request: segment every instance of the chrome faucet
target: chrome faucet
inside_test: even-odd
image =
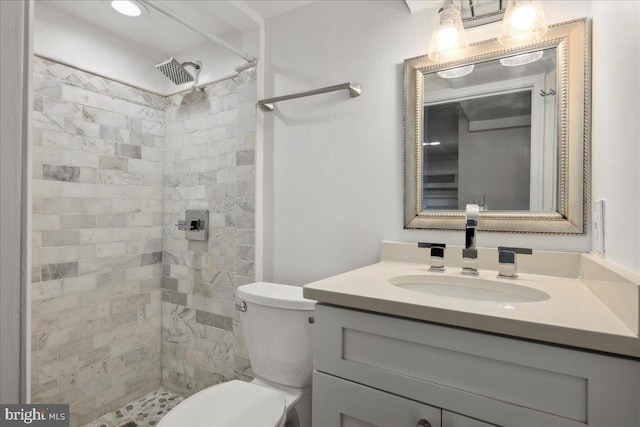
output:
[[[463,249],[462,258],[462,274],[469,275],[478,275],[478,265],[476,243],[476,229],[479,223],[479,206],[476,204],[466,204],[465,221],[465,249]]]

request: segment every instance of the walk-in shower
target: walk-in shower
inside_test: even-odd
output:
[[[32,145],[31,252],[29,289],[30,327],[23,335],[32,346],[29,389],[33,404],[68,404],[70,427],[113,425],[153,426],[182,398],[216,384],[236,379],[252,380],[253,372],[235,310],[235,288],[256,281],[256,209],[257,59],[236,50],[237,59],[219,49],[195,48],[191,45],[202,41],[168,20],[174,12],[161,13],[146,0],[149,11],[145,25],[162,27],[166,35],[150,41],[138,34],[125,34],[132,50],[114,51],[122,42],[105,33],[96,46],[88,44],[70,53],[44,46],[33,60],[31,104]],[[39,17],[61,17],[51,27],[37,20],[39,40],[50,37],[58,43],[67,36],[66,26],[72,21],[72,33],[80,38],[85,19],[68,17],[63,2],[36,2]],[[187,231],[175,227],[192,209],[203,209],[208,237],[206,241],[187,240]],[[147,72],[127,73],[109,67],[124,54],[134,54],[144,47],[151,49],[146,57],[136,58],[135,69]],[[236,34],[256,47],[258,34],[251,28]],[[199,9],[224,22],[213,8],[188,8],[178,7],[193,16]],[[87,1],[87,16],[100,16],[102,5]],[[113,26],[128,18],[113,14]],[[188,23],[195,33],[207,33]],[[76,66],[65,65],[64,57]],[[95,56],[85,54],[95,49]]]

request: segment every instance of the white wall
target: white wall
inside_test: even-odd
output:
[[[432,9],[411,15],[402,1],[354,1],[350,2],[318,2],[267,21],[267,69],[265,77],[265,96],[277,96],[349,81],[362,83],[363,95],[352,99],[342,92],[284,102],[277,105],[275,113],[265,113],[265,177],[265,279],[294,284],[301,284],[376,262],[381,240],[412,241],[439,241],[459,245],[464,240],[461,232],[403,230],[403,170],[402,67],[404,58],[426,54],[436,9]],[[638,181],[637,137],[624,127],[626,122],[638,120],[638,101],[626,101],[634,113],[607,118],[596,116],[614,107],[619,100],[598,88],[593,101],[599,108],[594,119],[594,148],[609,144],[612,138],[596,131],[605,121],[609,128],[622,128],[615,132],[619,154],[610,154],[609,166],[594,160],[595,182],[605,181],[611,166],[630,150],[636,150],[635,158],[627,159],[628,168],[615,168],[619,181]],[[478,235],[479,246],[515,245],[536,249],[588,252],[591,247],[591,236],[558,236],[486,233]],[[591,4],[586,1],[544,2],[548,22],[553,23],[591,15]],[[610,231],[607,243],[611,260],[637,271],[631,259],[638,256],[637,248],[624,258],[619,254],[634,245],[621,241],[630,238]],[[625,217],[615,205],[624,199],[612,189],[608,187],[597,190],[598,195],[609,198],[609,224],[640,216],[635,191],[636,204]],[[621,31],[627,36],[637,31],[638,20],[627,25],[611,25],[605,29],[598,21],[605,6],[597,6],[596,27],[601,32]],[[637,67],[618,71],[611,62],[596,68],[597,73],[617,73],[619,82],[637,79]],[[471,42],[497,36],[498,24],[493,24],[470,31]],[[596,58],[601,57],[600,49],[617,49],[618,42],[597,34]],[[638,48],[634,52],[610,53],[615,57],[637,56]]]
[[[593,1],[592,6],[593,20],[593,37],[592,170],[593,179],[592,200],[606,199],[605,258],[635,272],[640,272],[640,79],[639,75],[640,65],[640,1]]]
[[[459,121],[459,142],[458,155],[459,159],[458,186],[458,209],[464,209],[467,203],[473,203],[481,194],[486,202],[488,210],[529,210],[530,201],[531,126],[468,132],[469,123],[466,119],[461,117]]]

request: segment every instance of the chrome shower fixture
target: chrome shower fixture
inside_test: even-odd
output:
[[[236,76],[231,79],[237,84],[244,84],[250,81],[252,76],[256,73],[257,67],[257,61],[253,60],[239,66],[235,67]]]
[[[174,84],[179,85],[196,80],[198,75],[201,70],[201,64],[199,61],[195,62],[186,62],[180,63],[172,57],[165,61],[155,65],[155,67],[171,80]],[[190,74],[185,68],[185,66],[190,66],[194,68],[195,77]]]
[[[246,62],[246,63],[236,67],[235,68],[236,73],[240,74],[246,71],[255,71],[257,64],[255,60],[253,61]]]

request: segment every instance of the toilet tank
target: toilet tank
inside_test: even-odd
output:
[[[314,328],[308,318],[313,315],[315,301],[302,298],[302,287],[263,282],[259,282],[239,287],[236,294],[240,302],[246,302],[246,311],[239,311],[252,368],[256,376],[277,383],[294,387],[304,387],[311,384],[313,361]]]

